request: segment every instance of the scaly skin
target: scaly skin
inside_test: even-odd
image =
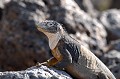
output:
[[[52,51],[53,58],[49,59],[47,62],[43,63],[48,66],[57,66],[59,68],[63,68],[70,74],[75,78],[80,79],[116,79],[112,73],[110,71],[96,56],[90,51],[86,48],[73,38],[68,35],[63,29],[61,25],[55,21],[49,20],[47,20],[42,22],[38,24],[37,25],[37,29],[42,32],[48,37],[49,41],[49,45]]]

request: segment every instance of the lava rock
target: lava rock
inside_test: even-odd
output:
[[[120,51],[120,39],[117,40],[113,41],[111,41],[111,42],[107,47],[106,45],[104,52],[108,52],[112,50],[115,50]]]
[[[119,34],[120,30],[120,11],[116,9],[111,9],[113,10],[108,10],[103,12],[100,17],[100,20],[103,25],[104,25],[108,34],[107,39],[109,43],[112,39],[113,40],[120,39],[120,32]]]
[[[106,37],[107,35],[105,30],[102,24],[100,24],[100,22],[96,19],[95,18],[91,18],[91,17],[84,13],[80,15],[76,15],[75,18],[76,24],[78,24],[77,30],[78,28],[81,34],[83,34],[85,33],[86,34],[88,38],[86,40],[88,41],[86,41],[89,46],[91,50],[99,50],[103,48],[106,44]],[[78,35],[77,38],[79,36],[80,39],[84,38],[82,37],[81,37],[80,33],[79,35],[77,34]]]
[[[102,60],[108,67],[110,69],[117,79],[119,79],[120,77],[119,73],[120,75],[120,52],[116,50],[112,50],[107,53],[103,55],[105,56],[103,56]]]
[[[79,7],[90,15],[94,17],[97,16],[98,12],[94,7],[92,3],[92,0],[75,0],[75,1],[79,6]]]
[[[8,71],[4,72],[0,72],[0,79],[72,79],[72,77],[69,77],[71,76],[66,73],[66,72],[54,69],[55,68],[47,68],[46,66],[42,66],[38,68],[36,67],[32,67],[22,71],[14,71],[6,72]]]
[[[34,65],[38,62],[41,62],[46,61],[49,55],[48,51],[49,52],[50,51],[46,41],[47,40],[43,34],[39,32],[38,31],[35,27],[35,21],[41,21],[46,18],[47,14],[47,8],[42,0],[11,0],[11,1],[4,5],[4,7],[2,13],[2,18],[0,22],[0,69],[4,71],[5,70],[19,70],[27,68],[30,66]]]

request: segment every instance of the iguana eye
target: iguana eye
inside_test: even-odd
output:
[[[53,23],[48,23],[47,25],[50,27],[54,25]]]

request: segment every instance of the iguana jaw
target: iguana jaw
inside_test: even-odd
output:
[[[54,48],[55,48],[61,37],[61,34],[59,32],[55,33],[50,33],[45,30],[41,28],[40,29],[40,25],[37,29],[46,35],[49,41],[49,46],[52,51]]]
[[[59,23],[49,20],[48,20],[41,22],[37,24],[36,25],[38,30],[42,32],[48,37],[49,41],[49,45],[51,49],[54,49],[61,38],[61,37],[64,33],[64,31],[62,27]],[[52,24],[54,25],[49,25]]]

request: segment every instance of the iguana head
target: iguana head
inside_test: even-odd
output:
[[[54,34],[61,31],[62,30],[62,26],[57,22],[52,20],[47,20],[43,21],[39,23],[36,24],[38,29],[39,30],[44,33],[50,33]]]
[[[61,35],[62,35],[64,31],[60,23],[57,22],[52,20],[46,20],[39,23],[36,23],[37,29],[42,32],[48,37],[49,41],[49,45],[51,49],[54,49],[58,42],[61,37]]]

